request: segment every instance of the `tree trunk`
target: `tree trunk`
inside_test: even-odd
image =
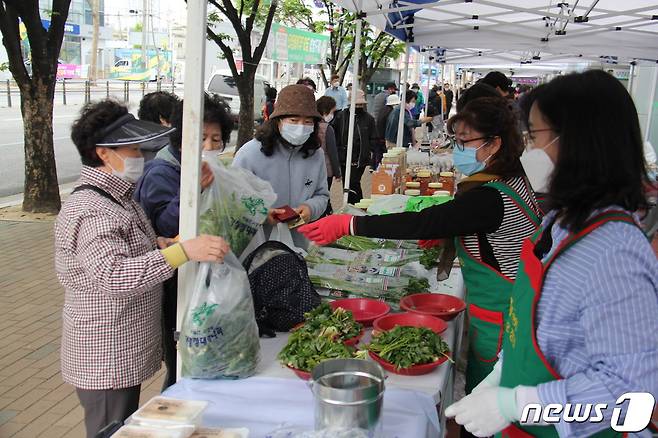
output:
[[[46,85],[45,81],[33,78],[30,84],[24,86],[21,92],[21,108],[24,127],[25,173],[23,211],[43,213],[57,213],[61,206],[54,152],[52,123],[53,115],[54,83]]]
[[[99,27],[100,23],[99,0],[91,0],[90,3],[92,11],[93,30],[90,62],[89,69],[89,79],[91,84],[95,85],[98,78],[98,62],[97,58],[98,52]]]
[[[238,134],[236,146],[236,152],[244,144],[253,138],[254,130],[254,88],[253,90],[256,70],[254,66],[245,63],[240,78],[236,83],[240,99]]]

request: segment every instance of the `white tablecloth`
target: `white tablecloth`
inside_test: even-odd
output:
[[[288,334],[279,333],[273,339],[261,339],[261,359],[255,377],[236,381],[182,379],[166,391],[164,395],[186,399],[210,401],[204,419],[204,426],[247,427],[253,437],[265,437],[267,433],[284,424],[313,428],[313,397],[306,384],[276,360],[276,356],[287,341]],[[449,362],[445,362],[431,373],[413,377],[387,373],[383,418],[385,437],[394,438],[437,437],[444,428],[437,414],[436,405],[440,411],[451,401],[454,368]],[[435,280],[430,282],[432,291],[453,295],[464,298],[464,287],[460,269],[454,268],[449,279],[440,283]],[[454,352],[459,344],[463,315],[450,322],[443,337]]]

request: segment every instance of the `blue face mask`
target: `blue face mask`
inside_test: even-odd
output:
[[[463,174],[469,176],[481,171],[485,168],[485,162],[479,162],[476,157],[476,152],[488,143],[485,143],[477,148],[470,148],[461,146],[462,150],[458,147],[453,148],[453,161],[456,168]]]

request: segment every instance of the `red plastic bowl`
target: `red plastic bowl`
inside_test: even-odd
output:
[[[311,377],[311,373],[294,368],[287,365],[286,366],[286,367],[295,373],[300,379],[305,380],[309,380]]]
[[[431,363],[415,365],[410,367],[397,369],[396,366],[383,359],[373,352],[369,352],[370,357],[377,362],[386,370],[396,374],[408,376],[416,376],[430,373],[431,372],[448,359],[445,356],[440,358],[436,361]]]
[[[424,293],[422,294],[415,294],[407,296],[401,299],[400,306],[404,310],[415,313],[434,316],[442,319],[448,321],[453,319],[466,308],[466,303],[462,300],[454,296],[443,294]]]
[[[356,321],[367,326],[371,326],[374,320],[386,315],[390,312],[390,306],[382,301],[365,298],[349,298],[336,300],[330,303],[332,309],[342,308],[351,311],[355,320]]]
[[[385,331],[390,330],[397,326],[425,327],[438,334],[442,333],[447,329],[448,325],[446,322],[433,316],[417,313],[410,312],[406,313],[392,314],[381,317],[374,321],[373,326],[374,330],[379,331]]]

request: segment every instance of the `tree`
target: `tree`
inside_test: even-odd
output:
[[[270,0],[270,4],[261,4],[261,0],[235,0],[237,4],[233,4],[232,0],[207,0],[219,13],[213,11],[209,16],[209,24],[206,29],[209,39],[216,43],[225,57],[237,86],[240,102],[238,134],[236,149],[253,138],[254,122],[254,87],[256,70],[265,50],[278,0]],[[241,72],[238,68],[234,52],[230,45],[231,36],[214,31],[214,23],[222,21],[222,15],[230,22],[236,34],[242,63]],[[263,30],[261,37],[255,36],[255,48],[252,40],[255,25],[262,26]]]
[[[365,25],[362,28],[362,38],[361,36],[362,47],[359,65],[359,75],[361,88],[365,91],[367,84],[377,70],[386,59],[396,59],[405,52],[405,47],[404,43],[399,42],[392,36],[383,32],[375,31],[371,26]]]
[[[0,0],[0,30],[8,57],[9,69],[19,88],[21,100],[21,109],[24,131],[25,168],[23,211],[56,213],[61,206],[55,161],[53,142],[53,104],[59,55],[64,35],[64,28],[71,0],[53,0],[50,24],[48,31],[42,26],[38,0]],[[27,71],[21,45],[21,37],[19,27],[21,23],[25,26],[29,48],[29,60],[31,64],[31,74]]]
[[[91,55],[90,61],[88,78],[92,84],[95,84],[98,77],[97,66],[98,68],[98,62],[97,58],[98,54],[98,45],[100,21],[100,11],[99,0],[87,0],[92,14],[92,23],[93,27]]]

